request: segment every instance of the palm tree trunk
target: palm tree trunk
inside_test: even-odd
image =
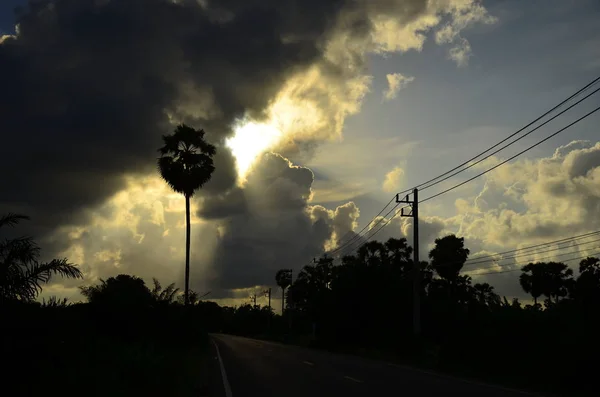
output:
[[[189,284],[190,262],[190,237],[191,233],[190,210],[190,199],[189,195],[185,195],[186,205],[186,254],[185,277],[185,289],[184,293],[185,297],[185,306],[189,306]]]
[[[285,290],[286,289],[282,288],[282,317],[284,313],[284,308],[285,294]]]

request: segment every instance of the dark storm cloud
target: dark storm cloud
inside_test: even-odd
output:
[[[291,76],[318,63],[323,78],[345,84],[363,70],[366,52],[380,45],[380,40],[395,37],[394,32],[377,32],[373,21],[393,19],[402,26],[423,15],[452,10],[452,5],[433,5],[423,0],[39,0],[22,9],[17,16],[18,28],[16,37],[1,40],[0,49],[0,128],[4,136],[0,166],[7,171],[0,203],[2,209],[30,213],[44,232],[58,225],[83,222],[82,209],[95,208],[123,186],[123,174],[152,172],[161,134],[169,132],[173,123],[184,122],[206,129],[210,140],[222,144],[234,120],[247,114],[257,119]],[[232,156],[221,147],[213,180],[205,187],[208,194],[219,194],[234,185],[235,173]],[[302,159],[305,151],[314,149],[315,143],[309,140],[286,147],[292,159]],[[333,56],[325,56],[332,42],[336,42]],[[329,112],[339,119],[343,113]]]
[[[93,213],[93,218],[113,219],[122,208],[106,199],[128,187],[125,176],[153,174],[161,135],[170,132],[174,123],[185,122],[207,131],[207,138],[219,146],[214,177],[199,194],[200,216],[210,221],[193,253],[200,252],[199,263],[212,262],[213,272],[195,273],[198,289],[211,279],[220,289],[240,288],[273,282],[273,272],[282,267],[298,268],[320,253],[333,234],[348,235],[358,208],[348,205],[335,212],[309,205],[314,174],[308,169],[291,165],[283,156],[265,155],[249,175],[246,186],[237,188],[233,155],[222,145],[236,119],[246,116],[258,121],[291,78],[316,66],[318,78],[299,81],[292,92],[322,113],[317,129],[280,148],[285,156],[300,162],[314,150],[318,142],[340,134],[345,116],[355,113],[369,83],[363,77],[367,52],[384,49],[395,51],[421,48],[421,34],[438,23],[436,18],[426,18],[429,22],[407,26],[419,17],[456,12],[452,5],[471,3],[452,0],[439,4],[421,0],[41,0],[19,13],[17,37],[0,39],[0,130],[3,134],[0,166],[5,171],[0,200],[0,210],[31,214],[36,236],[51,234],[56,252],[75,242],[82,247],[85,266],[101,263],[92,276],[125,270],[140,274],[172,278],[172,248],[184,240],[171,221],[160,225],[147,221],[150,211],[139,211],[140,220],[133,230],[125,230],[123,224],[94,226],[86,215]],[[84,224],[87,231],[76,239],[63,230],[50,234],[57,226]],[[121,252],[120,266],[115,268],[114,252]]]
[[[274,285],[274,273],[281,268],[293,268],[298,270],[315,256],[321,253],[323,245],[331,236],[333,229],[333,220],[329,213],[321,207],[311,207],[307,204],[313,179],[312,172],[306,168],[291,165],[288,160],[276,154],[269,153],[262,156],[249,174],[244,188],[232,190],[230,194],[218,198],[214,197],[208,206],[203,206],[199,213],[203,217],[212,217],[226,213],[232,201],[241,200],[236,207],[247,209],[242,213],[231,212],[221,221],[225,231],[218,243],[213,255],[213,265],[216,272],[213,285],[219,289],[226,290],[244,288],[259,285]]]
[[[1,208],[32,214],[37,224],[48,228],[80,220],[80,209],[94,207],[123,186],[123,173],[151,173],[161,135],[171,130],[167,110],[175,122],[186,121],[206,129],[210,140],[217,142],[228,133],[232,120],[248,112],[259,114],[289,76],[321,59],[323,41],[330,35],[337,16],[346,5],[347,1],[229,1],[209,2],[153,0],[57,0],[36,2],[18,16],[18,35],[0,43],[0,128],[3,132],[3,155],[0,159],[0,167],[9,171],[4,180],[5,189],[0,198]],[[221,155],[214,180],[207,188],[221,192],[230,187],[236,178],[231,155]]]

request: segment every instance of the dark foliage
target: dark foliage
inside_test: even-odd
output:
[[[523,305],[515,299],[500,298],[489,283],[473,283],[471,277],[460,274],[460,267],[444,265],[443,260],[463,264],[468,254],[462,239],[450,236],[439,240],[430,255],[433,263],[421,262],[422,333],[418,338],[412,335],[412,249],[404,239],[391,239],[384,243],[373,241],[362,246],[355,255],[343,257],[340,264],[326,256],[303,268],[294,281],[288,268],[276,274],[277,283],[287,291],[287,306],[283,315],[276,315],[271,308],[246,304],[239,307],[222,307],[191,292],[192,304],[184,308],[174,284],[163,288],[156,279],[151,290],[137,277],[121,275],[81,289],[90,303],[72,305],[53,299],[41,305],[20,303],[6,311],[9,336],[3,340],[3,347],[21,367],[40,350],[45,352],[44,360],[57,360],[63,369],[72,371],[62,353],[94,366],[92,372],[115,367],[112,381],[121,384],[123,391],[136,390],[134,384],[144,377],[149,378],[148,390],[166,390],[168,376],[180,379],[170,363],[189,353],[186,342],[200,338],[206,343],[206,331],[264,338],[339,351],[363,354],[523,388],[528,388],[574,396],[595,394],[594,377],[581,377],[582,373],[594,367],[600,351],[598,311],[600,307],[600,261],[597,257],[581,260],[577,278],[565,264],[555,262],[528,264],[522,268],[522,287],[535,298],[546,296],[544,304]],[[91,383],[89,376],[76,371],[72,373]],[[40,320],[44,324],[42,330],[32,322]],[[25,348],[13,344],[19,339]],[[135,368],[131,375],[125,367]]]
[[[76,265],[70,263],[65,259],[55,259],[48,262],[40,263],[38,259],[40,255],[40,248],[30,236],[7,239],[0,241],[0,303],[8,301],[33,301],[41,291],[44,284],[48,283],[53,275],[57,275],[67,278],[82,278],[82,273]],[[28,216],[10,213],[0,217],[0,229],[7,226],[12,227],[16,226],[21,220],[29,220]]]
[[[192,197],[196,191],[210,180],[214,169],[213,157],[216,153],[216,147],[204,141],[205,130],[197,130],[182,123],[175,130],[173,134],[162,136],[164,146],[159,149],[161,155],[158,161],[159,174],[173,190],[187,197]]]

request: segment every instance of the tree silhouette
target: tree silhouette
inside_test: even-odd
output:
[[[100,279],[100,284],[96,285],[80,287],[81,294],[91,303],[100,306],[115,308],[127,308],[150,307],[155,301],[154,297],[152,293],[141,278],[124,274],[121,274],[115,277],[111,277],[106,280]]]
[[[575,298],[587,306],[594,306],[600,304],[600,259],[598,258],[589,257],[580,261],[579,270],[580,274],[576,281],[575,288]]]
[[[282,315],[284,311],[285,291],[286,287],[287,289],[292,283],[292,269],[280,269],[276,274],[275,279],[277,284],[282,290]]]
[[[537,300],[543,293],[543,284],[542,269],[536,266],[536,264],[530,263],[523,267],[522,272],[519,279],[521,286],[525,292],[531,294],[534,300],[534,305],[537,305]]]
[[[202,302],[202,298],[203,298],[210,294],[210,291],[202,295],[201,296],[198,292],[191,290],[190,289],[188,296],[189,296],[188,300],[190,306],[194,306],[199,304]],[[177,302],[180,304],[185,304],[185,295],[181,296],[177,296]]]
[[[213,157],[216,153],[216,147],[204,141],[205,130],[197,130],[184,124],[180,124],[171,135],[163,135],[164,146],[159,149],[161,156],[158,160],[158,166],[161,176],[173,190],[184,195],[186,204],[186,253],[184,303],[189,305],[190,239],[191,232],[190,215],[190,199],[199,188],[209,181],[214,171]]]
[[[390,238],[384,244],[387,251],[390,263],[399,266],[404,266],[410,264],[410,259],[413,251],[412,247],[408,246],[406,238],[394,239],[396,238]],[[403,270],[409,270],[408,268]]]
[[[464,238],[459,238],[452,234],[435,240],[435,247],[430,251],[429,256],[433,268],[440,277],[451,281],[456,279],[465,262],[467,259],[470,252],[468,248],[464,248]]]
[[[483,305],[490,306],[497,305],[501,305],[502,302],[500,296],[494,292],[494,287],[487,283],[476,283],[472,288],[477,302]]]
[[[176,302],[176,296],[179,291],[179,289],[175,287],[175,284],[173,283],[169,285],[165,288],[163,288],[159,281],[155,278],[153,278],[153,283],[154,285],[151,291],[153,297],[157,304],[161,304],[166,305],[172,304]]]
[[[321,320],[323,315],[328,311],[328,303],[331,291],[331,285],[333,278],[333,258],[327,256],[323,256],[313,265],[307,265],[300,271],[296,280],[290,287],[288,291],[288,306],[292,306],[297,310],[306,314],[313,322]]]
[[[573,278],[573,271],[566,264],[558,262],[540,262],[538,263],[530,263],[522,268],[522,273],[520,277],[520,283],[524,291],[531,294],[534,299],[534,304],[537,305],[537,298],[542,295],[546,296],[551,303],[553,298],[556,304],[559,299],[567,296],[572,289],[574,281]]]
[[[82,273],[76,265],[70,263],[66,259],[54,259],[49,262],[40,263],[38,259],[40,254],[40,248],[31,237],[20,237],[6,240],[0,242],[0,301],[33,301],[42,290],[42,285],[48,282],[53,274],[68,278],[83,278]],[[7,226],[13,227],[23,220],[29,220],[28,216],[10,213],[0,217],[0,229]]]

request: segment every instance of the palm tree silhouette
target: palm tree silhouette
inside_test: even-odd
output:
[[[81,271],[75,265],[70,263],[66,259],[54,259],[50,262],[40,263],[38,259],[40,254],[40,248],[31,237],[20,237],[12,239],[6,239],[0,242],[0,301],[33,301],[42,290],[42,284],[47,283],[54,274],[69,278],[83,278]],[[0,217],[0,228],[7,226],[13,227],[23,220],[29,220],[29,216],[10,213]]]
[[[282,316],[284,312],[285,294],[285,289],[289,287],[292,283],[292,269],[281,269],[277,271],[275,279],[277,284],[282,290]]]
[[[181,123],[175,130],[173,134],[161,136],[165,145],[159,149],[161,156],[158,160],[158,166],[161,176],[174,191],[184,195],[186,202],[186,256],[185,279],[185,304],[189,305],[190,237],[191,232],[190,217],[190,199],[196,191],[209,181],[214,171],[213,157],[216,153],[216,148],[204,140],[205,130],[198,130]]]

